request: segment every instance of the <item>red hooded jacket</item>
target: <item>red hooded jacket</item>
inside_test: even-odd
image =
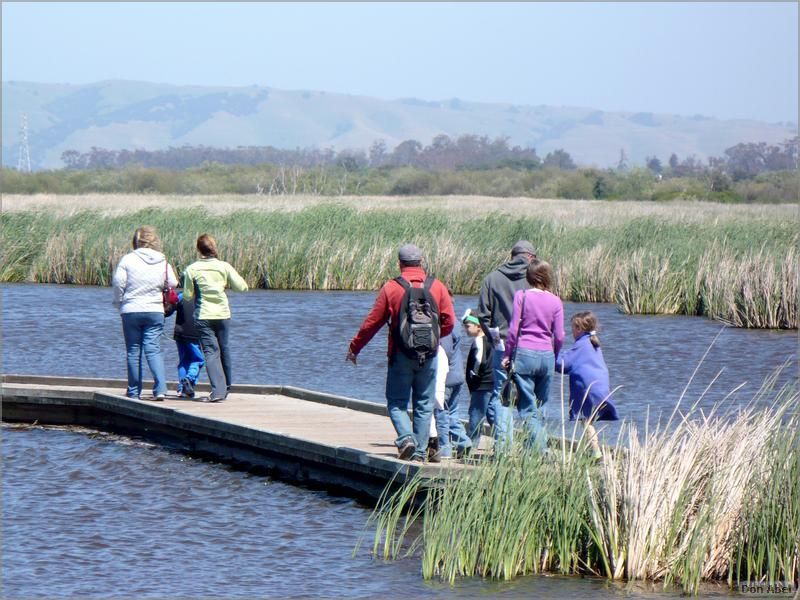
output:
[[[384,284],[380,291],[372,308],[366,317],[359,330],[350,343],[350,352],[357,355],[387,322],[396,323],[405,291],[403,287],[393,279]],[[453,331],[455,316],[451,299],[448,290],[438,279],[434,279],[430,291],[438,306],[440,317],[440,336],[444,337]],[[423,268],[416,266],[401,267],[401,276],[405,279],[414,287],[422,287],[427,276]],[[391,356],[393,352],[392,327],[389,327],[387,356]]]

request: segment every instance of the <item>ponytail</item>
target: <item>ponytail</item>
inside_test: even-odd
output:
[[[599,338],[599,337],[596,331],[593,330],[589,332],[590,338],[590,342],[595,349],[600,348],[601,344]]]
[[[589,334],[592,346],[596,349],[600,348],[601,345],[597,331],[598,323],[597,317],[590,311],[578,312],[572,317],[571,322],[578,330]]]

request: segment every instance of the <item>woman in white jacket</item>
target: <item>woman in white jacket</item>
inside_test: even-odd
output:
[[[159,347],[164,325],[163,290],[168,285],[176,288],[178,282],[174,272],[161,251],[161,242],[154,227],[144,226],[137,229],[133,238],[133,250],[121,259],[115,271],[112,282],[114,306],[119,307],[127,353],[127,397],[139,399],[142,394],[142,354],[145,358],[154,380],[153,400],[163,401],[168,390],[163,356]]]

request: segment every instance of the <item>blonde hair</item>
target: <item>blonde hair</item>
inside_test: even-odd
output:
[[[154,227],[150,226],[143,226],[136,229],[132,242],[132,246],[134,250],[141,248],[150,248],[159,251],[163,250],[162,249],[161,241]]]
[[[217,257],[217,244],[215,238],[210,234],[202,234],[197,238],[196,247],[200,254],[205,257]]]
[[[598,324],[598,318],[590,311],[584,311],[575,314],[571,319],[571,324],[580,331],[591,333],[590,341],[594,348],[599,348],[601,344],[597,334]]]

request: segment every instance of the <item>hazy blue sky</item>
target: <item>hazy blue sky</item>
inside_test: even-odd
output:
[[[798,3],[278,3],[66,3],[2,2],[2,80],[84,83],[110,79],[128,79],[179,84],[264,85],[282,89],[307,89],[387,98],[416,97],[429,100],[456,98],[473,101],[582,106],[606,110],[644,111],[777,121],[798,121]]]

